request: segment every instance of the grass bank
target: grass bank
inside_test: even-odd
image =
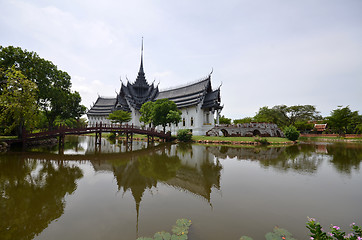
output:
[[[204,136],[193,136],[193,141],[194,141],[198,143],[209,143],[226,144],[224,143],[233,144],[253,144],[257,143],[256,139],[258,138],[254,137],[224,137]],[[294,142],[289,140],[285,138],[273,137],[264,137],[258,139],[265,139],[268,143],[273,144],[293,144]]]
[[[17,136],[0,136],[0,141],[3,140],[16,139],[17,139]]]
[[[362,137],[349,137],[331,136],[320,136],[320,137],[315,136],[311,137],[307,136],[302,136],[298,138],[300,139],[298,140],[303,141],[316,141],[333,142],[351,142],[355,143],[356,142],[361,142],[362,144]]]

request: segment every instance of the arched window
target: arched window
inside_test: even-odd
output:
[[[191,117],[191,126],[195,125],[194,124],[194,119],[195,118]]]
[[[183,119],[183,124],[184,128],[186,126],[186,122],[184,117]]]

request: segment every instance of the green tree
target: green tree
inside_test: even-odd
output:
[[[110,119],[112,123],[118,123],[122,124],[124,122],[128,122],[132,119],[131,114],[130,112],[119,110],[112,112],[111,114],[110,112],[108,119]]]
[[[331,111],[331,116],[327,117],[328,125],[332,130],[342,135],[346,133],[351,133],[355,131],[357,126],[361,123],[360,120],[361,119],[358,114],[358,111],[351,111],[351,109],[347,106],[343,108],[342,106],[338,106],[338,108],[334,110]]]
[[[223,114],[219,119],[219,123],[222,124],[231,124],[231,119],[230,118],[226,118]]]
[[[279,110],[274,108],[270,108],[267,106],[263,106],[265,107],[260,108],[258,112],[256,114],[253,119],[253,121],[258,122],[268,122],[277,124],[279,126],[284,126],[286,123],[286,116]]]
[[[254,120],[253,119],[252,117],[244,117],[246,118],[239,119],[235,119],[233,120],[233,124],[237,124],[250,123]]]
[[[41,58],[34,52],[29,52],[18,47],[9,46],[5,47],[0,46],[0,68],[7,69],[15,65],[15,70],[20,70],[25,77],[36,84],[38,89],[37,100],[37,105],[44,113],[47,119],[49,127],[53,127],[55,119],[59,116],[63,119],[71,118],[79,118],[85,113],[86,109],[82,104],[80,106],[81,98],[78,92],[72,92],[70,77],[67,73],[60,70],[51,62]],[[2,84],[8,80],[1,76],[0,81]]]
[[[167,121],[170,123],[177,125],[181,120],[181,112],[180,110],[174,111],[176,110],[170,110],[166,117]]]
[[[12,67],[5,72],[0,74],[6,78],[6,84],[2,86],[2,91],[0,95],[0,107],[1,111],[0,116],[0,124],[4,127],[5,133],[9,133],[15,130],[18,137],[21,137],[23,128],[30,128],[34,126],[38,111],[37,112],[36,98],[38,90],[36,84],[27,79],[20,71],[15,69],[15,67]]]
[[[153,103],[152,112],[152,123],[156,126],[161,125],[163,128],[164,132],[167,125],[168,124],[174,123],[177,124],[181,119],[181,111],[177,109],[177,107],[175,103],[174,102],[167,99],[158,99]]]
[[[297,129],[298,131],[305,132],[311,131],[314,127],[314,124],[309,122],[306,120],[299,120],[301,121],[296,121],[294,124],[294,125]]]
[[[320,116],[318,111],[317,111],[315,106],[311,105],[295,105],[297,106],[292,106],[285,108],[285,114],[287,117],[289,125],[293,125],[298,121],[315,120],[319,120],[323,117]]]
[[[152,118],[154,103],[150,101],[145,103],[141,106],[140,112],[141,114],[140,121],[146,123],[144,124],[148,124],[152,123]]]
[[[87,120],[84,118],[77,119],[73,118],[61,119],[63,118],[57,117],[55,121],[54,120],[54,125],[57,126],[67,126],[68,128],[72,128],[83,127],[87,125]]]
[[[276,124],[280,127],[290,126],[291,125],[295,125],[296,122],[312,120],[319,120],[322,118],[317,110],[315,106],[309,105],[301,105],[291,106],[281,105],[277,105],[272,108],[268,108],[267,106],[260,108],[256,115],[254,116],[253,120],[256,122],[271,122]]]

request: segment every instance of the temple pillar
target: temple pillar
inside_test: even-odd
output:
[[[220,110],[217,110],[216,113],[216,125],[219,125],[220,114]]]

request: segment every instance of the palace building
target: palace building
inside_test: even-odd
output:
[[[93,125],[97,123],[110,124],[110,121],[107,119],[109,114],[116,110],[121,110],[131,112],[132,120],[127,124],[133,124],[136,126],[143,126],[139,119],[141,115],[139,111],[143,103],[150,101],[155,101],[159,99],[168,99],[175,102],[178,108],[182,113],[182,120],[177,126],[173,124],[165,130],[170,131],[174,134],[180,129],[191,129],[194,135],[205,135],[206,132],[215,126],[215,122],[218,124],[220,113],[223,107],[221,104],[220,87],[214,90],[212,89],[211,80],[211,73],[203,79],[183,86],[161,91],[153,83],[149,84],[146,79],[143,67],[143,44],[142,44],[140,68],[136,80],[132,83],[128,81],[126,84],[122,84],[119,92],[115,98],[108,98],[99,96],[87,114],[89,125]]]

